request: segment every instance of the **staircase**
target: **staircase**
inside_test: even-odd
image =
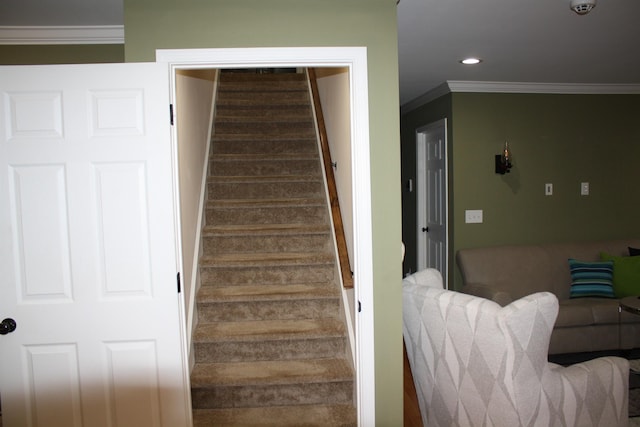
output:
[[[194,426],[356,426],[354,399],[354,372],[348,350],[329,215],[306,77],[298,73],[242,73],[226,71],[220,75],[209,170],[206,224],[203,234],[203,256],[200,262],[201,287],[197,296],[198,324],[193,338],[196,363],[191,374]]]

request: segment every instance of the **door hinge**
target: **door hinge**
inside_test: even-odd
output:
[[[177,275],[177,289],[178,293],[181,293],[181,287],[180,272],[178,272]]]
[[[173,104],[171,104],[169,105],[170,119],[170,125],[174,126],[174,115]]]
[[[361,312],[362,310],[361,303],[362,302],[358,301],[358,310],[356,311]]]

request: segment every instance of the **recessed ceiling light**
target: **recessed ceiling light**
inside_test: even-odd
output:
[[[474,65],[479,63],[483,61],[482,60],[477,58],[466,58],[460,61],[462,64],[469,65]]]

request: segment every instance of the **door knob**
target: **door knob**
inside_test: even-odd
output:
[[[17,326],[16,321],[10,318],[5,318],[0,324],[0,335],[5,335],[12,332],[16,329]]]

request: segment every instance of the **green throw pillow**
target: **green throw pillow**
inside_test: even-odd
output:
[[[568,259],[569,264],[571,279],[570,298],[591,297],[615,298],[615,294],[613,288],[613,268],[614,264],[612,261],[590,262],[579,261],[574,259]]]
[[[616,296],[620,298],[630,296],[640,295],[640,256],[615,256],[605,253],[601,253],[600,256],[602,260],[613,261],[614,265],[613,280],[614,289]]]

